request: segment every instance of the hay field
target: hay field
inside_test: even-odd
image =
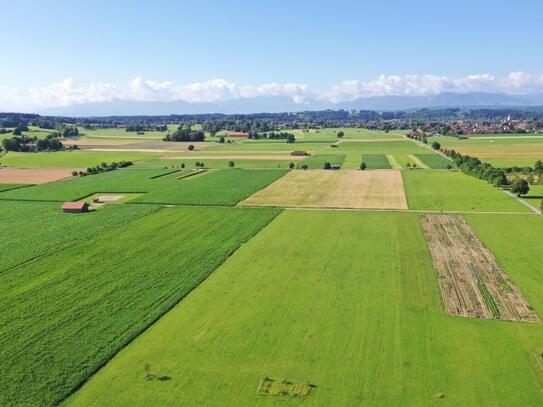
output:
[[[366,171],[344,170],[339,171],[327,170],[297,171],[289,173],[272,184],[243,201],[240,205],[290,207],[328,208],[393,209],[404,209],[408,208],[400,171]]]
[[[52,182],[73,176],[70,174],[74,169],[61,169],[41,168],[37,169],[29,168],[0,168],[0,184],[42,184]]]

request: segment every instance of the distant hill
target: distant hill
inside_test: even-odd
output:
[[[428,96],[407,96],[393,95],[362,98],[336,104],[326,101],[311,99],[306,99],[304,103],[295,103],[290,97],[282,96],[267,96],[251,98],[230,99],[225,101],[204,103],[191,103],[183,101],[165,102],[145,102],[118,100],[96,103],[89,103],[45,109],[38,113],[45,115],[78,117],[95,116],[157,115],[218,113],[231,114],[245,114],[267,112],[271,113],[286,112],[315,111],[328,109],[392,111],[426,108],[445,108],[449,107],[470,108],[504,108],[525,107],[543,105],[543,94],[538,94],[522,96],[501,94],[473,92],[469,93],[453,93],[449,92]]]

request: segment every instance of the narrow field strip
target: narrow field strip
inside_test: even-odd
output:
[[[402,169],[401,164],[400,166],[396,160],[393,155],[387,154],[386,157],[388,159],[389,163],[393,169]]]
[[[0,356],[6,373],[0,376],[0,405],[51,405],[61,401],[118,351],[174,305],[204,279],[243,243],[271,221],[280,211],[271,209],[205,208],[172,208],[162,210],[91,240],[63,250],[62,255],[52,254],[0,274],[0,285],[4,294],[0,297]]]
[[[464,218],[458,215],[421,215],[420,222],[423,230],[431,253],[444,307],[447,314],[455,316],[530,322],[540,321],[538,317],[516,286],[498,264],[492,252],[483,245]]]

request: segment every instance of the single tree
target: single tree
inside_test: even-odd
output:
[[[343,131],[339,131],[337,134],[337,138],[342,138],[344,137],[344,133]]]
[[[294,169],[295,165],[293,162],[290,162],[289,165],[289,169]]]
[[[331,169],[331,163],[329,162],[325,162],[323,166],[323,170],[324,169],[326,170]]]
[[[543,162],[542,160],[538,160],[535,162],[534,169],[539,171],[543,171]]]
[[[512,182],[511,187],[511,192],[515,194],[520,197],[522,195],[526,195],[529,191],[529,185],[527,181],[525,179],[521,178],[517,178]]]
[[[286,142],[289,143],[295,143],[295,136],[291,134],[288,134]]]
[[[301,166],[302,171],[303,170],[307,170],[308,169],[308,165],[304,164]]]
[[[187,148],[188,148],[189,151],[193,151],[195,148],[195,146],[191,144],[189,144]]]
[[[228,166],[229,168],[233,168],[235,166],[235,162],[233,161],[229,161]]]
[[[360,165],[360,170],[365,170],[367,167],[366,163],[364,162],[363,161]]]
[[[435,150],[439,150],[441,146],[440,143],[439,143],[436,141],[434,141],[431,146],[433,150],[434,149]]]

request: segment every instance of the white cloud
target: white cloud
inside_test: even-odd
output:
[[[353,100],[362,97],[390,95],[420,96],[437,94],[443,92],[495,92],[511,94],[525,94],[543,92],[543,74],[528,74],[521,72],[513,72],[503,77],[495,77],[489,74],[475,74],[457,78],[429,75],[380,76],[370,81],[345,80],[321,92],[316,92],[308,84],[294,83],[269,83],[257,85],[242,85],[222,79],[183,84],[166,81],[145,80],[139,77],[133,79],[125,87],[102,82],[80,85],[76,84],[72,78],[45,86],[23,89],[0,85],[0,111],[38,111],[47,107],[68,106],[82,103],[111,101],[117,99],[135,101],[175,101],[180,100],[193,103],[227,101],[232,99],[249,98],[261,96],[281,96],[290,97],[296,103],[302,104],[310,97],[334,103]]]

